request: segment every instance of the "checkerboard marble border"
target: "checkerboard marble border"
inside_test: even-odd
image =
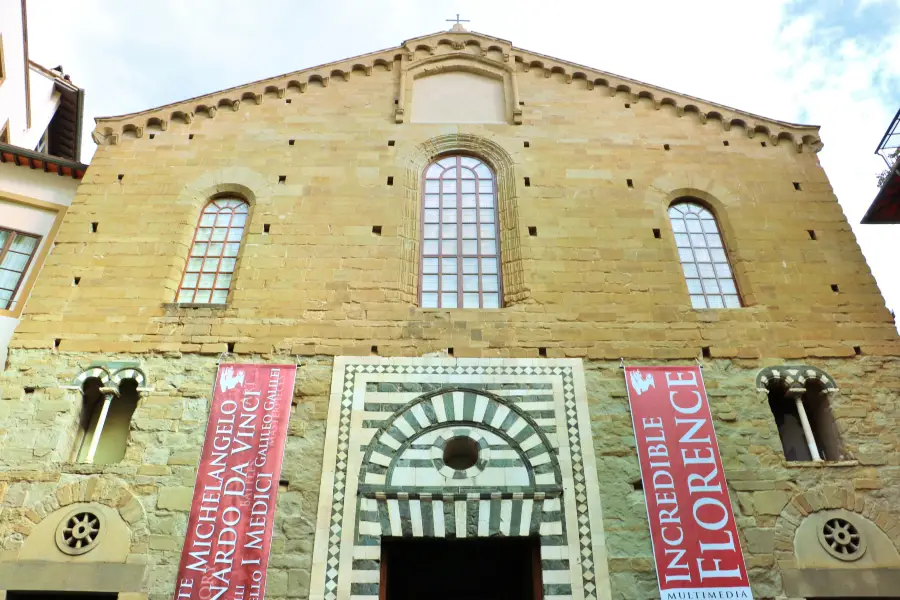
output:
[[[375,600],[378,596],[380,535],[427,535],[436,531],[424,524],[423,517],[438,508],[449,517],[475,510],[488,511],[488,523],[496,524],[496,512],[519,510],[512,505],[527,502],[532,519],[519,525],[521,534],[541,534],[544,571],[544,595],[550,600],[607,600],[610,596],[602,518],[583,375],[580,360],[466,359],[361,358],[339,357],[335,360],[314,556],[311,590],[312,600]],[[526,382],[538,376],[552,382],[554,405],[563,410],[564,430],[558,411],[555,421],[557,452],[567,457],[563,466],[564,495],[573,497],[574,511],[567,515],[566,501],[555,493],[517,493],[465,494],[460,490],[442,494],[440,490],[401,492],[394,494],[372,492],[358,479],[363,466],[360,456],[352,456],[353,435],[361,435],[364,425],[358,421],[364,407],[367,381],[424,381],[440,383],[448,390],[478,381]],[[364,423],[370,431],[400,413],[401,404],[393,414]],[[462,535],[482,535],[489,532],[470,527]],[[361,444],[364,454],[372,439]],[[459,526],[445,520],[446,528]],[[431,524],[441,523],[436,515]],[[420,524],[413,531],[412,522]]]

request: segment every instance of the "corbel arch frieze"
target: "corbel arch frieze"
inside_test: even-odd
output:
[[[584,71],[582,67],[545,56],[516,49],[514,59],[515,69],[526,74],[537,69],[547,80],[555,74],[560,74],[559,82],[570,84],[574,81],[583,80],[585,91],[598,90],[613,98],[621,94],[634,102],[642,98],[649,98],[657,110],[670,104],[679,118],[691,113],[703,126],[710,120],[717,120],[724,131],[728,131],[735,125],[743,127],[748,137],[752,138],[758,133],[763,133],[776,147],[782,140],[792,141],[797,152],[802,152],[804,147],[809,151],[818,152],[824,146],[817,133],[802,134],[802,130],[811,131],[812,127],[762,119],[753,115],[736,111],[726,113],[712,103],[688,97],[674,98],[667,95],[657,100],[657,95],[670,93],[663,90],[653,91],[645,88],[642,83],[619,78],[598,72]]]
[[[405,168],[405,199],[400,229],[401,247],[401,271],[400,292],[403,299],[412,304],[417,303],[421,228],[422,178],[424,171],[431,162],[441,156],[453,154],[469,154],[485,161],[494,171],[496,179],[499,216],[504,306],[523,302],[529,297],[529,291],[525,284],[519,223],[515,167],[516,161],[499,143],[483,136],[465,133],[453,133],[432,138],[405,152],[398,153],[398,166]]]
[[[506,120],[514,124],[522,124],[522,110],[519,105],[518,86],[516,80],[516,71],[510,65],[493,60],[485,56],[472,54],[464,51],[455,51],[450,53],[434,55],[418,60],[404,62],[398,82],[397,103],[394,113],[394,121],[399,124],[405,122],[405,116],[411,108],[413,82],[419,78],[446,72],[469,72],[502,81],[504,90]]]
[[[115,133],[112,127],[105,127],[101,128],[99,127],[91,133],[92,140],[99,146],[112,145],[117,145],[120,137],[119,133]]]

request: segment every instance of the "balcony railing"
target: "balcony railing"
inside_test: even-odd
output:
[[[900,148],[900,110],[898,110],[876,149],[875,153],[882,157],[887,165],[888,169],[892,168],[897,159]]]

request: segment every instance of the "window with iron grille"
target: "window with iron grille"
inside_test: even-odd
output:
[[[246,201],[232,197],[221,197],[213,200],[207,204],[202,213],[196,230],[186,268],[178,292],[176,301],[180,303],[223,304],[227,299],[249,211],[249,207]]]
[[[680,259],[690,296],[692,307],[697,309],[738,308],[742,306],[740,297],[719,228],[713,214],[701,204],[691,201],[678,201],[671,206],[668,211]]]
[[[37,236],[6,229],[0,229],[0,270],[0,309],[10,309],[38,246],[41,238]]]
[[[425,171],[422,216],[422,238],[420,280],[420,306],[424,308],[500,308],[502,303],[500,264],[499,230],[495,176],[491,169],[480,160],[469,156],[445,156],[430,165]]]

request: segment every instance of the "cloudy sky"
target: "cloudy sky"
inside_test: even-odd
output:
[[[900,314],[900,226],[860,226],[859,221],[876,194],[875,176],[885,165],[873,152],[900,103],[900,0],[630,0],[490,0],[326,0],[79,0],[28,0],[31,58],[49,67],[60,64],[86,92],[86,127],[91,127],[95,116],[120,114],[149,108],[275,75],[398,45],[403,40],[450,27],[444,20],[458,12],[472,21],[467,28],[510,40],[514,45],[777,119],[821,125],[825,148],[819,156],[890,308]],[[84,161],[94,149],[86,130]]]

